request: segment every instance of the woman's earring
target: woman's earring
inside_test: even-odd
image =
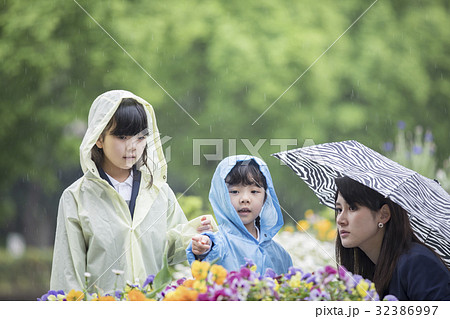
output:
[[[384,227],[384,224],[380,222],[379,221],[378,226],[380,229]]]

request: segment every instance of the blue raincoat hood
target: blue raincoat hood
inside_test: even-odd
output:
[[[270,240],[274,237],[284,224],[283,218],[277,197],[273,185],[272,179],[266,163],[259,158],[247,155],[238,155],[228,157],[221,161],[216,170],[212,179],[211,188],[209,196],[210,202],[217,220],[220,226],[225,232],[239,235],[256,240],[245,227],[231,202],[225,179],[228,174],[239,161],[248,161],[252,159],[259,165],[260,170],[265,177],[267,182],[266,199],[260,213],[260,241]]]
[[[219,232],[215,233],[207,232],[203,234],[211,238],[212,246],[210,251],[200,256],[195,256],[192,251],[192,241],[186,251],[189,264],[198,259],[223,265],[228,271],[238,271],[248,260],[252,260],[257,267],[257,271],[263,274],[270,268],[278,274],[286,273],[292,264],[292,259],[283,247],[272,239],[283,225],[283,218],[267,165],[259,158],[246,155],[230,156],[223,160],[218,166],[213,177],[209,198],[217,220],[219,224]],[[260,227],[259,240],[252,236],[243,223],[231,202],[225,179],[228,174],[239,161],[246,161],[252,159],[257,163],[267,182],[266,199],[260,213]]]

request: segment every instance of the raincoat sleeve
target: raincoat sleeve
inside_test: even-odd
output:
[[[54,249],[50,285],[50,290],[63,290],[67,292],[72,289],[78,290],[82,290],[85,270],[86,272],[86,245],[77,212],[77,203],[72,193],[66,190],[61,197],[58,210],[57,224]]]
[[[169,188],[168,196],[169,200],[168,225],[167,237],[168,241],[168,263],[172,265],[175,264],[180,263],[186,260],[186,248],[194,235],[198,234],[197,229],[201,224],[201,220],[202,216],[196,218],[188,222],[173,192]],[[203,215],[209,220],[211,220],[212,229],[217,232],[218,228],[212,216],[213,215]]]
[[[218,258],[217,263],[220,264],[220,260],[222,260],[225,256],[226,249],[224,247],[224,242],[219,232],[214,233],[210,232],[205,232],[201,234],[208,236],[211,240],[211,248],[209,252],[201,256],[201,260],[209,262],[214,261]],[[189,264],[196,260],[196,255],[192,251],[192,240],[188,246],[186,250],[186,254]]]

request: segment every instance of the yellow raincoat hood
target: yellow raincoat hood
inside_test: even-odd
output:
[[[88,118],[88,128],[80,147],[80,161],[83,172],[89,171],[98,176],[99,176],[96,166],[91,157],[91,151],[93,147],[120,104],[123,99],[130,98],[134,99],[144,106],[147,117],[149,134],[147,139],[148,145],[147,153],[155,184],[160,185],[166,181],[167,175],[167,167],[160,139],[159,131],[156,124],[156,120],[153,108],[148,102],[130,92],[122,90],[113,90],[105,93],[96,98],[91,107]],[[144,165],[141,170],[146,178],[149,178],[149,173]]]

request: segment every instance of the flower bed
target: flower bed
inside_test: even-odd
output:
[[[328,300],[333,301],[338,300],[355,301],[359,300],[374,301],[379,300],[374,284],[358,275],[353,275],[341,267],[337,270],[329,265],[314,272],[305,272],[298,268],[291,267],[287,273],[279,276],[269,269],[263,276],[256,271],[256,267],[250,260],[238,271],[227,272],[222,266],[205,262],[194,261],[191,268],[193,278],[189,279],[182,278],[170,284],[159,287],[164,281],[152,275],[140,286],[139,284],[129,284],[122,290],[118,290],[111,294],[101,295],[97,293],[88,294],[84,292],[71,290],[68,294],[63,291],[50,291],[37,300],[46,301],[71,301],[80,300],[103,301],[138,301],[142,300],[173,301],[252,301],[261,300],[265,301],[276,300],[286,301],[291,300]],[[386,296],[383,300],[398,300],[392,296]]]

